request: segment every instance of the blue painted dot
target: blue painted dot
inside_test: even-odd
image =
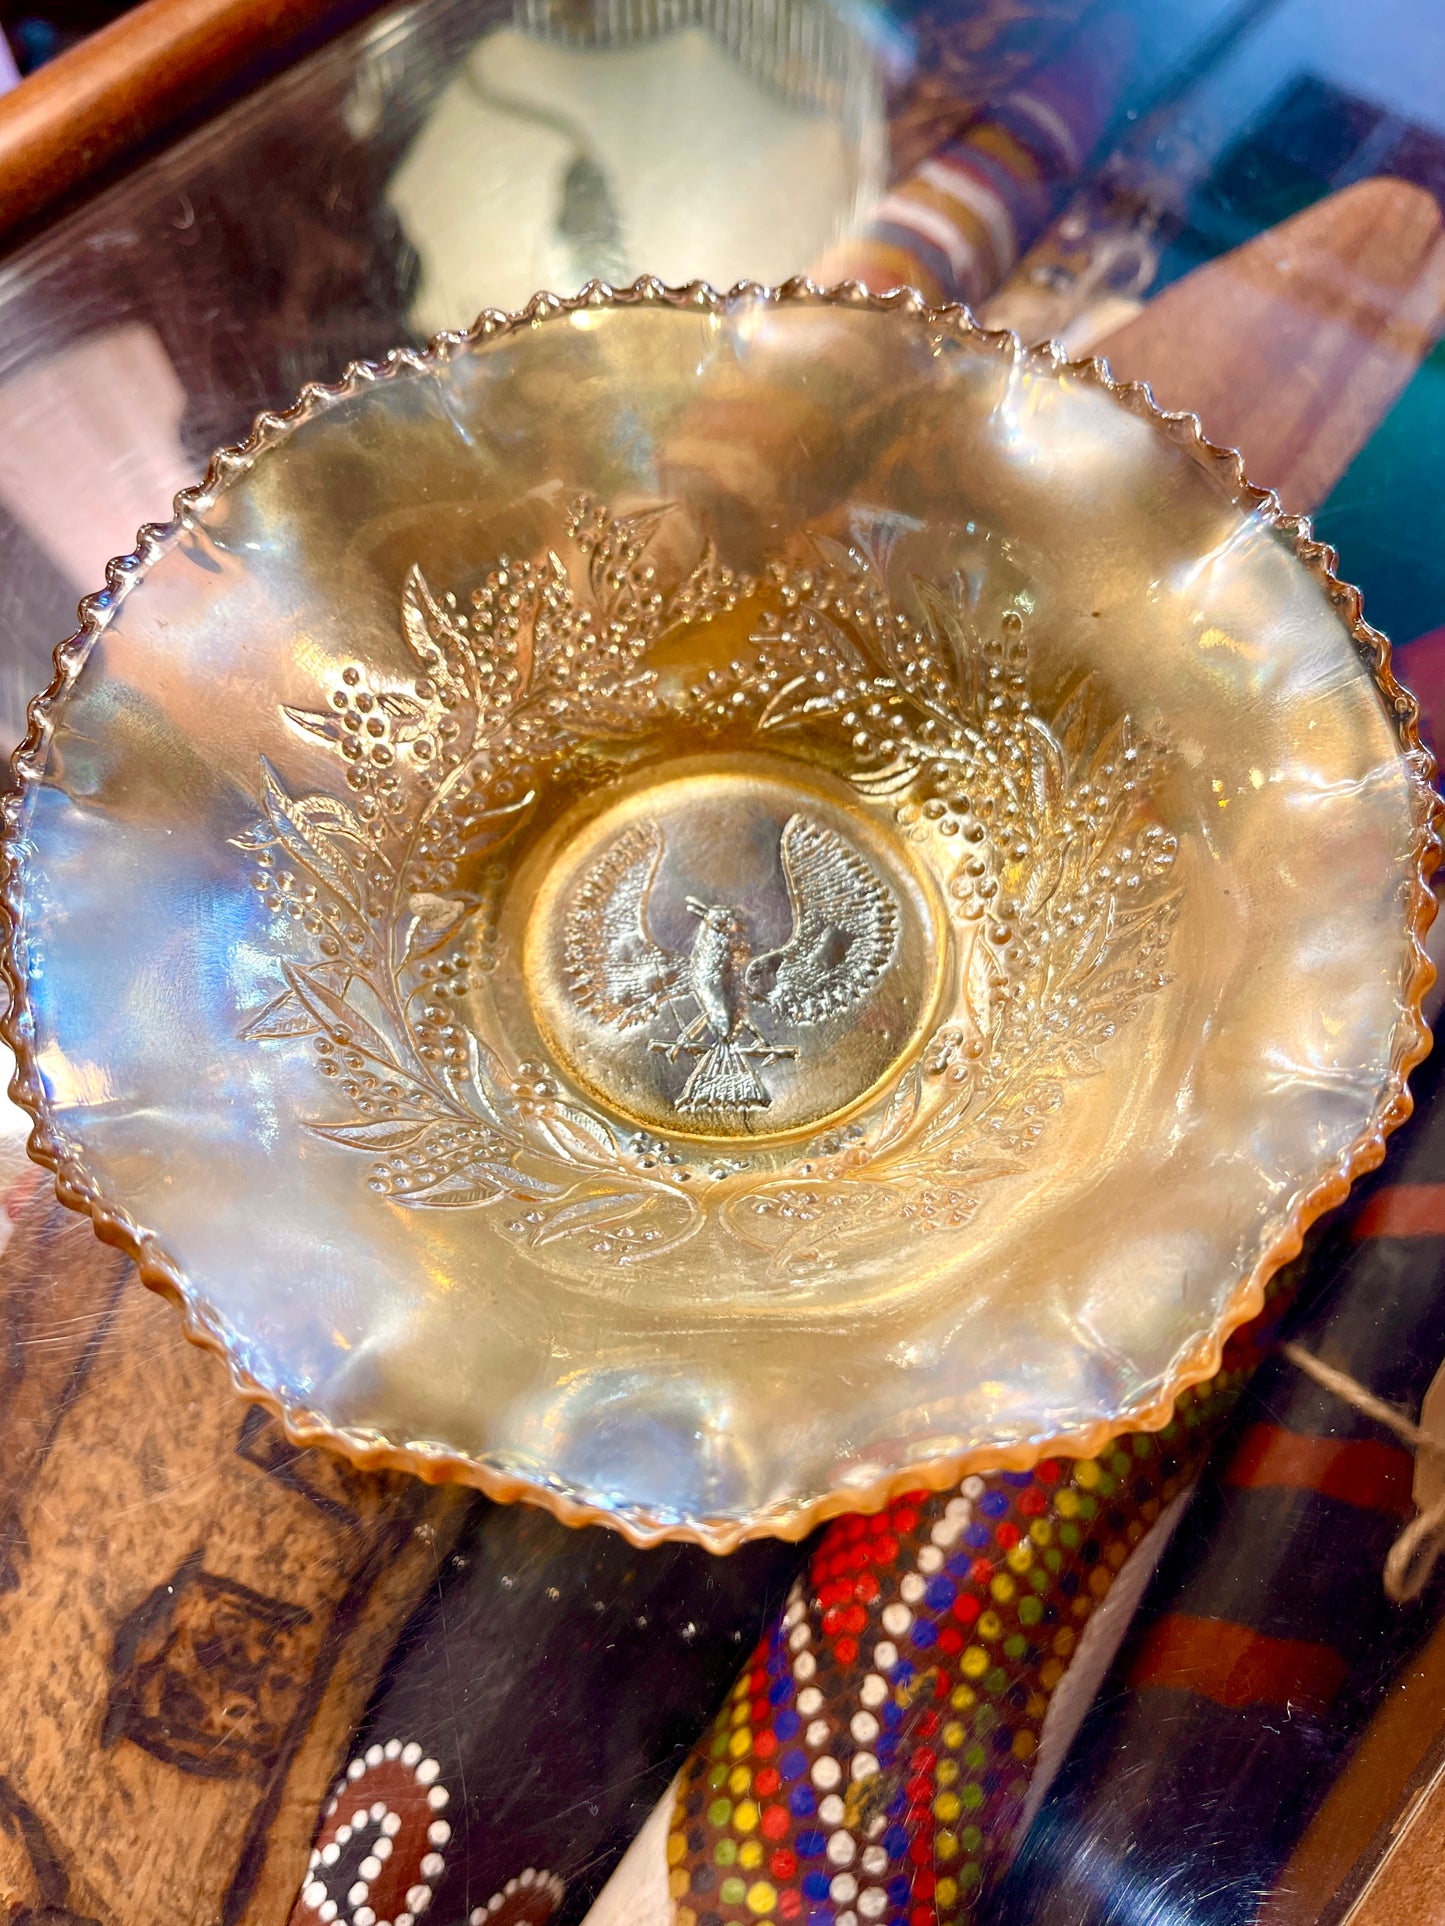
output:
[[[885,1769],[892,1765],[897,1755],[898,1743],[896,1739],[888,1735],[884,1735],[875,1743],[875,1752],[881,1767]]]
[[[895,1701],[890,1699],[881,1707],[881,1721],[885,1730],[894,1731],[902,1724],[904,1716],[903,1710]]]
[[[790,1697],[792,1690],[792,1680],[786,1677],[775,1680],[769,1689],[769,1702],[775,1706],[782,1704]]]
[[[797,1836],[796,1849],[801,1858],[817,1858],[823,1855],[826,1844],[826,1836],[823,1831],[815,1828],[802,1830]]]
[[[827,1872],[813,1871],[805,1874],[801,1882],[803,1892],[806,1898],[814,1900],[825,1899],[828,1895],[830,1880]]]
[[[1004,1482],[1017,1488],[1027,1487],[1032,1481],[1032,1474],[1028,1472],[1006,1472],[1001,1475]]]
[[[969,1525],[962,1534],[965,1543],[976,1549],[980,1549],[986,1546],[990,1542],[991,1534],[987,1528],[977,1525]]]
[[[790,1708],[779,1713],[775,1720],[775,1728],[778,1738],[785,1742],[794,1737],[800,1728],[801,1720],[796,1711]]]
[[[806,1785],[794,1786],[789,1795],[789,1805],[794,1815],[803,1818],[810,1817],[815,1813],[817,1804],[816,1796],[810,1787]]]
[[[905,1877],[896,1877],[888,1882],[886,1889],[890,1900],[895,1907],[901,1907],[906,1903],[910,1896],[911,1889],[909,1880]]]
[[[901,1787],[890,1801],[886,1809],[888,1817],[896,1819],[901,1816],[906,1807],[906,1793]]]
[[[903,1659],[898,1662],[894,1670],[894,1677],[897,1682],[904,1685],[910,1684],[915,1675],[915,1668],[910,1660]]]
[[[929,1619],[915,1619],[912,1629],[912,1639],[915,1647],[926,1648],[931,1647],[936,1641],[938,1634],[936,1625]]]
[[[804,1754],[799,1748],[791,1748],[781,1754],[778,1760],[778,1769],[781,1776],[785,1781],[794,1781],[803,1777],[807,1768],[807,1762]]]
[[[883,1835],[882,1843],[891,1858],[900,1859],[905,1855],[909,1844],[908,1834],[902,1826],[896,1824],[888,1827]]]
[[[836,1915],[834,1909],[830,1907],[811,1908],[807,1916],[807,1926],[834,1926]]]
[[[944,1611],[951,1605],[957,1593],[957,1587],[951,1579],[940,1574],[930,1579],[925,1589],[925,1602],[934,1611]]]
[[[979,1508],[985,1516],[997,1518],[1008,1512],[1010,1501],[1006,1493],[994,1491],[985,1493],[978,1501]]]

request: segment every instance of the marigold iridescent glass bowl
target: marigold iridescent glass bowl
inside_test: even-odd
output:
[[[226,453],[87,605],[17,763],[8,838],[9,1024],[38,1157],[296,1438],[618,1525],[636,1539],[796,1534],[829,1513],[1164,1423],[1181,1388],[1206,1376],[1307,1224],[1379,1156],[1420,1054],[1434,803],[1413,706],[1325,551],[1185,418],[1161,418],[1144,392],[901,297],[638,286],[534,306],[316,389]]]

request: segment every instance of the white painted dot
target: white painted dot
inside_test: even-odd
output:
[[[416,1768],[415,1775],[418,1782],[423,1785],[430,1785],[438,1778],[440,1770],[438,1762],[430,1757],[422,1761]]]
[[[793,1628],[789,1635],[788,1645],[791,1650],[797,1653],[811,1643],[811,1630],[806,1624],[800,1623]]]
[[[829,1863],[842,1867],[850,1866],[856,1855],[856,1843],[849,1832],[839,1829],[831,1834],[826,1844],[826,1855]],[[852,1891],[842,1897],[850,1900],[856,1890],[856,1881]]]
[[[334,1837],[338,1849],[351,1841],[353,1829],[350,1824],[343,1824],[338,1827]]]
[[[431,1887],[421,1882],[409,1888],[406,1895],[407,1908],[414,1914],[419,1914],[429,1906],[432,1895]]]
[[[823,1704],[823,1694],[815,1687],[806,1687],[797,1695],[797,1711],[805,1718],[810,1717],[820,1710]]]
[[[813,1654],[809,1652],[804,1652],[795,1659],[793,1666],[793,1673],[796,1680],[803,1682],[809,1681],[815,1676],[817,1668],[816,1660]]]
[[[915,1604],[922,1599],[925,1589],[925,1581],[916,1571],[903,1576],[900,1587],[900,1595],[905,1603]]]
[[[972,1475],[964,1480],[960,1488],[961,1495],[966,1499],[975,1500],[983,1494],[985,1488],[983,1479],[977,1475]]]
[[[378,1877],[382,1869],[382,1860],[373,1852],[365,1857],[361,1862],[358,1868],[358,1872],[361,1878],[370,1881]]]
[[[968,1499],[960,1495],[956,1495],[950,1499],[945,1507],[943,1517],[958,1525],[966,1524],[972,1517],[972,1505]]]
[[[347,1779],[354,1781],[362,1777],[366,1769],[364,1759],[357,1758],[352,1760],[347,1766]]]
[[[906,1633],[912,1624],[913,1614],[906,1605],[900,1602],[896,1602],[887,1606],[882,1613],[883,1628],[896,1638]]]
[[[830,1735],[830,1725],[828,1719],[820,1718],[812,1721],[805,1730],[805,1743],[811,1748],[815,1749],[826,1743]]]
[[[402,1748],[402,1742],[395,1737],[386,1742],[384,1749],[384,1756],[387,1760],[394,1761],[399,1758]]]
[[[870,1744],[877,1739],[880,1729],[878,1719],[870,1712],[865,1710],[855,1713],[850,1723],[850,1731],[854,1739],[861,1744]]]
[[[783,1617],[783,1628],[790,1630],[801,1621],[805,1614],[806,1608],[804,1601],[799,1597],[795,1597],[788,1606]]]
[[[878,1643],[874,1648],[873,1661],[880,1672],[890,1672],[898,1663],[898,1652],[896,1646],[889,1639]]]
[[[352,1926],[376,1926],[376,1915],[373,1909],[367,1904],[354,1911]]]
[[[886,1701],[889,1695],[889,1690],[886,1680],[877,1673],[870,1673],[865,1678],[860,1689],[860,1699],[864,1706],[875,1709]]]
[[[834,1876],[829,1885],[829,1895],[836,1903],[843,1904],[850,1902],[856,1897],[858,1889],[857,1880],[851,1873],[841,1873]]]
[[[429,1807],[434,1811],[443,1811],[449,1803],[450,1795],[445,1787],[437,1785],[429,1789],[427,1797]]]
[[[394,1849],[392,1837],[384,1833],[375,1842],[373,1848],[373,1854],[379,1861],[384,1861],[390,1857]]]
[[[384,1747],[379,1743],[375,1743],[368,1748],[364,1756],[367,1767],[373,1769],[377,1767],[383,1762],[384,1754]]]
[[[330,1922],[336,1919],[339,1909],[337,1903],[331,1899],[327,1899],[318,1910],[318,1917],[326,1926],[330,1926]]]
[[[365,1831],[369,1824],[369,1813],[364,1809],[359,1809],[352,1814],[351,1829],[353,1834]]]
[[[385,1800],[376,1800],[370,1808],[370,1818],[374,1821],[379,1823],[385,1816],[388,1809]]]
[[[388,1840],[394,1839],[401,1829],[402,1821],[399,1815],[394,1812],[389,1812],[381,1823],[381,1832],[384,1838]]]
[[[882,1918],[888,1903],[886,1891],[878,1886],[868,1887],[860,1896],[858,1903],[858,1912],[863,1920],[872,1921]]]
[[[877,1845],[870,1845],[862,1852],[860,1863],[864,1874],[874,1875],[886,1872],[889,1861],[886,1849]]]
[[[414,1916],[411,1912],[403,1910],[397,1914],[394,1926],[415,1926]]]
[[[871,1839],[877,1839],[886,1829],[888,1821],[886,1814],[875,1813],[867,1822],[865,1828],[866,1836]]]
[[[469,1919],[469,1926],[483,1926],[486,1918],[486,1910],[480,1907],[473,1909]]]
[[[880,1769],[876,1756],[867,1751],[858,1751],[853,1757],[850,1767],[850,1776],[857,1783],[876,1775]]]
[[[943,1554],[936,1543],[921,1548],[918,1554],[918,1565],[921,1572],[931,1575],[940,1571],[944,1563]]]
[[[317,1909],[327,1898],[327,1888],[323,1882],[311,1881],[304,1887],[302,1894],[302,1900],[307,1907],[313,1910]]]
[[[858,1926],[858,1914],[850,1908],[834,1915],[834,1926]]]
[[[945,1550],[950,1549],[957,1541],[961,1532],[961,1527],[946,1520],[941,1520],[932,1527],[930,1534],[933,1549],[941,1548]],[[920,1553],[920,1565],[923,1557]]]
[[[828,1790],[838,1785],[842,1777],[841,1768],[836,1760],[828,1755],[822,1755],[814,1761],[811,1770],[811,1778],[814,1785],[824,1790]]]
[[[366,1902],[369,1896],[369,1884],[364,1880],[358,1879],[348,1891],[347,1900],[349,1906],[353,1908]]]
[[[436,1820],[429,1825],[427,1834],[428,1842],[437,1847],[443,1847],[450,1841],[452,1828],[446,1820]]]
[[[415,1766],[422,1756],[422,1747],[414,1741],[406,1743],[400,1754],[401,1764],[410,1767]]]
[[[419,1869],[424,1878],[434,1880],[440,1877],[445,1869],[445,1862],[440,1854],[433,1852],[424,1856],[421,1861]]]
[[[340,1856],[341,1842],[333,1841],[327,1843],[320,1855],[321,1863],[327,1866],[335,1865]]]
[[[321,1855],[319,1850],[313,1849],[308,1860],[308,1870],[312,1869],[321,1863]]]
[[[520,1883],[522,1887],[527,1887],[533,1884],[536,1876],[534,1868],[529,1867],[524,1870],[520,1876]]]
[[[845,1815],[845,1805],[843,1799],[834,1792],[820,1801],[818,1817],[824,1826],[834,1827],[841,1823]]]

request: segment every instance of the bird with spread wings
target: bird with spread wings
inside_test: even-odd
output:
[[[565,961],[568,986],[583,1010],[621,1033],[638,1029],[670,1010],[678,1029],[672,1038],[648,1044],[672,1058],[696,1058],[674,1106],[679,1113],[724,1115],[768,1106],[771,1100],[757,1067],[798,1055],[799,1045],[771,1040],[759,1030],[754,1012],[765,1013],[778,1025],[804,1030],[849,1010],[865,998],[893,959],[899,916],[891,893],[868,861],[837,832],[795,813],[781,829],[780,858],[794,920],[788,940],[778,949],[753,954],[750,922],[736,905],[685,899],[699,926],[688,951],[674,951],[657,942],[648,928],[648,905],[666,848],[660,827],[650,822],[634,823],[620,833],[583,877],[565,921]]]

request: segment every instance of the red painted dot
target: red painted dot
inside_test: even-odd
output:
[[[750,1716],[751,1722],[755,1728],[763,1727],[767,1725],[771,1709],[767,1698],[759,1698],[753,1700],[750,1706]]]
[[[876,1564],[891,1566],[897,1562],[899,1555],[899,1546],[897,1538],[890,1533],[880,1538],[874,1548],[873,1557]]]
[[[936,1886],[936,1875],[930,1870],[923,1870],[913,1876],[912,1885],[912,1897],[927,1901],[933,1897]]]
[[[855,1581],[853,1589],[856,1598],[866,1603],[871,1603],[879,1596],[880,1588],[877,1580],[871,1572],[864,1572]]]
[[[769,1765],[755,1772],[753,1788],[758,1797],[768,1798],[778,1791],[781,1782],[778,1771]],[[769,1732],[757,1735],[759,1739],[766,1737],[771,1739],[775,1736]],[[757,1744],[755,1740],[754,1751],[757,1752]]]
[[[868,1531],[871,1536],[876,1537],[884,1535],[888,1529],[888,1516],[881,1512],[872,1516],[868,1521]]]
[[[859,1648],[857,1639],[846,1635],[835,1640],[834,1651],[838,1663],[843,1666],[851,1666],[857,1658]]]
[[[964,1642],[963,1635],[955,1626],[945,1625],[937,1634],[937,1644],[944,1653],[952,1655],[961,1650]]]
[[[930,1838],[920,1835],[914,1837],[910,1842],[908,1850],[908,1858],[916,1866],[923,1868],[931,1861],[933,1854],[933,1844]],[[915,1883],[920,1876],[915,1873],[914,1877]]]
[[[993,1563],[984,1557],[974,1560],[970,1568],[969,1576],[972,1583],[981,1586],[986,1586],[994,1576],[995,1568]]]
[[[790,1921],[796,1919],[801,1915],[803,1904],[802,1894],[795,1888],[787,1888],[780,1893],[777,1904],[779,1913],[782,1918]]]
[[[863,1606],[855,1602],[847,1607],[843,1613],[843,1626],[849,1632],[855,1634],[863,1632],[867,1624],[867,1612]]]
[[[981,1609],[979,1600],[971,1593],[960,1593],[955,1599],[951,1608],[954,1616],[963,1624],[971,1624],[979,1617]]]
[[[951,1688],[949,1679],[946,1673],[941,1669],[935,1674],[934,1681],[933,1694],[936,1699],[942,1700],[948,1696]],[[936,1726],[936,1719],[933,1724]]]
[[[842,1522],[841,1533],[845,1541],[851,1543],[864,1536],[866,1528],[865,1521],[861,1516],[853,1515]]]
[[[919,1775],[934,1773],[937,1763],[937,1753],[929,1746],[920,1746],[915,1750],[912,1760],[912,1766],[915,1773]],[[933,1731],[937,1729],[937,1716],[929,1713],[926,1717]]]
[[[908,1781],[905,1789],[907,1798],[912,1802],[925,1804],[931,1800],[933,1788],[931,1778],[915,1777]],[[931,1773],[931,1767],[927,1768]]]
[[[908,1918],[908,1926],[937,1926],[937,1919],[935,1911],[929,1906],[918,1906],[911,1909]]]
[[[823,1615],[822,1622],[822,1629],[825,1635],[830,1638],[835,1636],[842,1628],[842,1612],[840,1607],[836,1605],[830,1605]]]
[[[1030,1488],[1021,1494],[1018,1500],[1018,1509],[1022,1515],[1030,1517],[1040,1516],[1047,1509],[1047,1500],[1044,1492],[1035,1486]]]
[[[760,1822],[760,1828],[765,1838],[775,1843],[785,1838],[789,1828],[789,1814],[785,1807],[777,1804],[771,1804],[765,1807]]]
[[[797,1874],[797,1857],[791,1850],[779,1850],[772,1855],[769,1864],[769,1869],[774,1879],[783,1882],[791,1881]]]
[[[997,1526],[996,1537],[998,1544],[1006,1550],[1011,1550],[1019,1543],[1020,1533],[1018,1527],[1011,1522],[1006,1521]]]
[[[918,1520],[917,1512],[912,1507],[906,1505],[896,1508],[891,1515],[891,1521],[895,1532],[901,1535],[907,1535],[916,1528]]]
[[[1044,1459],[1036,1468],[1036,1477],[1041,1481],[1047,1484],[1053,1484],[1057,1482],[1061,1474],[1059,1462],[1052,1459]]]

